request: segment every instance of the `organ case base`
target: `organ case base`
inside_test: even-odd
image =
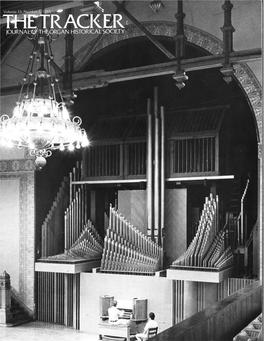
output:
[[[230,267],[220,271],[212,271],[204,270],[197,268],[196,270],[186,269],[167,269],[167,278],[170,279],[177,280],[192,281],[196,282],[213,283],[219,283],[228,278],[232,277],[233,273],[234,267]]]
[[[56,262],[57,261],[51,262],[44,259],[43,260],[39,260],[35,264],[35,271],[42,272],[66,273],[71,274],[72,274],[84,272],[91,272],[93,268],[98,267],[100,264],[101,260],[96,260],[84,261],[86,260],[81,261],[73,260],[65,262],[61,260]]]

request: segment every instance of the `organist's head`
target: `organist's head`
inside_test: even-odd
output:
[[[117,305],[117,301],[115,300],[113,300],[112,304],[115,308]]]

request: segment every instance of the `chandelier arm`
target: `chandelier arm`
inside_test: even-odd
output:
[[[32,98],[34,101],[35,98],[36,90],[37,82],[37,81],[36,78],[33,84],[33,93]]]
[[[63,102],[63,98],[59,83],[59,79],[57,76],[55,80],[56,81],[58,89],[58,90],[60,97],[61,102]]]
[[[56,99],[56,95],[54,87],[54,80],[53,78],[51,86],[52,88],[52,94],[55,101]]]
[[[40,47],[40,61],[41,65],[40,66],[41,70],[44,70],[44,54],[45,50],[44,48],[44,44],[41,44]],[[40,84],[40,95],[43,97],[44,90],[43,77],[41,77],[39,78]]]
[[[52,72],[50,64],[51,60],[50,56],[49,45],[46,39],[45,42],[45,47],[48,59],[47,57],[46,59],[48,74],[49,74],[48,81],[49,91],[51,95],[52,95],[54,100],[55,100],[54,93],[53,94],[52,79]]]
[[[49,66],[50,70],[51,78],[53,77],[54,79],[54,74],[56,73],[56,69],[54,68],[53,67],[54,71],[54,73],[52,76],[52,72],[51,61],[53,60],[53,56],[51,46],[51,39],[49,39],[46,43],[46,47],[49,57],[50,63],[49,61]]]
[[[22,95],[24,87],[24,86],[27,80],[27,76],[31,77],[29,75],[29,69],[31,65],[32,59],[32,57],[30,57],[25,74],[23,78],[23,80],[20,91],[18,99],[19,103],[21,100]],[[33,56],[34,50],[35,52],[35,48],[34,45],[30,56]]]
[[[27,86],[26,95],[28,96],[30,84],[31,77],[33,76],[33,68],[36,56],[36,51],[33,51],[33,54],[32,54],[30,66],[31,66],[29,74],[28,82]]]
[[[35,99],[36,95],[36,90],[38,78],[38,71],[37,73],[38,68],[39,58],[37,58],[36,61],[36,69],[33,85],[34,85],[32,99]]]
[[[51,84],[52,90],[51,90],[54,100],[56,100],[56,96],[54,84],[54,80],[56,77],[56,70],[57,69],[53,68],[54,71],[52,75],[52,73],[51,62],[53,58],[52,50],[51,45],[51,40],[50,38],[47,44],[47,49],[49,54],[50,60],[49,66],[52,83]]]
[[[57,84],[59,95],[60,97],[60,101],[63,102],[63,98],[59,83],[59,76],[57,72],[57,70],[58,69],[54,68],[55,78],[55,80]],[[54,55],[52,53],[51,43],[49,40],[50,55]],[[55,98],[56,94],[55,96],[55,90],[53,87],[54,93],[54,100],[56,97]]]
[[[52,60],[53,58],[53,56],[51,44],[52,40],[50,39],[48,42],[48,46],[49,54],[51,58]],[[54,69],[55,74],[57,72],[55,66]]]

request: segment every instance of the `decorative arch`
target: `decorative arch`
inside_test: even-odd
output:
[[[262,97],[261,85],[254,74],[246,63],[242,63],[234,65],[235,74],[234,74],[238,82],[239,83],[248,99],[255,116],[256,131],[259,144],[262,144],[262,104],[261,95]],[[198,46],[214,55],[223,54],[223,44],[221,40],[202,30],[185,24],[184,28],[186,37],[188,42]],[[94,52],[95,53],[110,45],[114,44],[127,39],[144,36],[144,33],[139,28],[132,24],[125,27],[124,33],[112,34],[107,34],[97,47]],[[174,22],[146,22],[141,24],[153,35],[171,37],[175,36],[176,32],[176,26]],[[92,41],[87,44],[77,51],[74,56],[75,58],[75,70],[78,71],[82,60],[89,51]]]

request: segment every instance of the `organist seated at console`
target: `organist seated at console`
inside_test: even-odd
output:
[[[115,300],[113,300],[112,305],[109,309],[108,307],[108,315],[109,321],[108,319],[109,324],[128,324],[129,322],[129,321],[125,315],[125,311],[117,308],[117,301]]]
[[[107,296],[107,300],[102,299],[102,312],[101,317],[102,321],[98,324],[99,339],[101,340],[103,335],[113,336],[118,337],[125,337],[127,341],[130,341],[130,336],[136,334],[139,330],[143,330],[142,325],[147,319],[147,301],[146,299],[120,300],[116,301],[116,300],[111,301],[111,307],[109,307],[109,300]],[[104,305],[105,301],[108,304]]]

